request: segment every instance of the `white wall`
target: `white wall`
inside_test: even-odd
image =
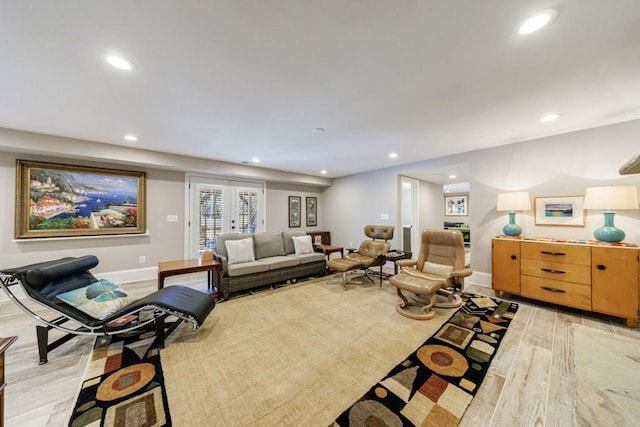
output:
[[[456,155],[336,179],[331,187],[325,191],[324,205],[339,207],[327,215],[327,225],[337,243],[344,244],[350,240],[361,241],[363,224],[380,223],[379,213],[392,212],[390,223],[396,225],[399,221],[393,216],[397,203],[397,176],[438,169],[447,165],[470,164],[470,205],[472,241],[471,250],[472,268],[479,273],[490,274],[491,237],[501,234],[501,229],[507,222],[506,214],[495,210],[498,192],[520,190],[529,191],[532,197],[582,195],[588,186],[640,184],[640,175],[619,176],[618,168],[640,150],[640,119],[629,122]],[[535,237],[548,237],[582,239],[592,239],[594,230],[603,225],[602,211],[588,211],[584,227],[535,226],[533,212],[517,214],[517,223],[523,227],[523,235]],[[640,243],[640,210],[617,212],[616,225],[627,233],[626,241]],[[435,195],[421,191],[420,219],[422,227],[431,226],[431,218],[438,218],[436,225],[440,228],[444,218],[440,201],[436,210],[431,210],[429,205],[435,205]],[[441,186],[438,197],[442,198]]]
[[[332,186],[326,189],[323,197],[325,224],[331,234],[333,244],[348,247],[352,245],[357,247],[366,237],[364,233],[364,226],[369,224],[392,225],[399,228],[399,200],[397,172],[393,173],[386,169],[368,173],[349,176],[334,181],[339,183],[337,187]],[[391,247],[395,248],[399,246],[399,234],[395,232]],[[389,215],[387,220],[381,219],[381,215]]]

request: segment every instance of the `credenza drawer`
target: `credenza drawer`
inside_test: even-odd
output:
[[[521,259],[521,274],[536,277],[590,285],[591,281],[591,267],[587,265],[572,264],[529,259]]]
[[[586,265],[590,265],[591,261],[591,248],[582,246],[572,245],[562,245],[546,243],[537,243],[523,242],[521,246],[521,258],[526,259],[575,264]]]
[[[526,297],[553,303],[587,310],[591,310],[591,287],[587,285],[572,283],[562,281],[526,276],[521,276],[521,295]]]

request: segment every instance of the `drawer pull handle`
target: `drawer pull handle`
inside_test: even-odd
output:
[[[562,256],[566,255],[566,253],[550,251],[541,251],[542,254],[556,256]]]
[[[559,289],[550,287],[541,287],[541,289],[552,292],[557,293],[564,293],[567,291]]]
[[[601,270],[605,270],[606,268],[606,266],[601,264],[598,264],[597,267],[597,269]]]
[[[557,270],[545,268],[541,268],[541,271],[548,272],[548,273],[561,274],[565,274],[566,272],[561,270]]]
[[[513,260],[517,259],[517,256],[516,255],[512,255],[509,257]]]

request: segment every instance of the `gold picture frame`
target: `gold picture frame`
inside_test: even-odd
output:
[[[20,160],[16,160],[16,171],[15,239],[113,235],[118,234],[141,234],[146,232],[145,173],[132,171]]]

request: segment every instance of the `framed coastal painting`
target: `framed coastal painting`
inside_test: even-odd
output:
[[[585,211],[583,207],[584,200],[584,196],[554,196],[552,197],[534,197],[534,209],[535,225],[550,225],[573,226],[585,226]]]
[[[145,223],[145,173],[130,171],[61,164],[16,160],[16,171],[15,238],[19,239],[127,234],[141,234],[146,232]]]
[[[317,226],[317,197],[306,197],[306,226]]]
[[[468,195],[445,195],[444,200],[445,216],[469,216],[468,207]]]
[[[289,227],[292,228],[301,227],[301,196],[288,196],[289,204]]]

